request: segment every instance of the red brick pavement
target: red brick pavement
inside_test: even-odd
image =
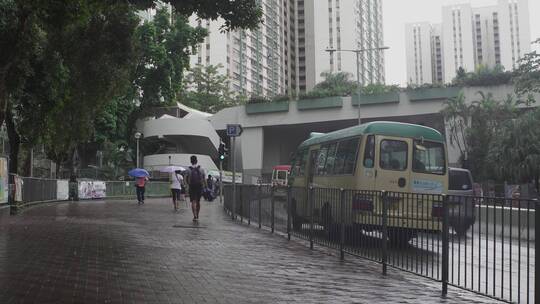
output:
[[[287,303],[291,302],[306,303],[494,303],[489,299],[452,288],[447,299],[440,298],[440,283],[391,269],[386,277],[380,274],[380,265],[365,260],[350,257],[344,262],[320,249],[311,251],[302,240],[288,241],[282,237],[232,222],[217,203],[203,203],[199,225],[192,223],[190,210],[185,206],[177,213],[172,213],[172,204],[167,200],[155,199],[140,207],[132,201],[86,201],[46,205],[29,209],[21,215],[0,218],[0,303]]]

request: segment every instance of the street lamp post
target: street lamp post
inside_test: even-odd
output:
[[[331,57],[334,52],[352,52],[356,54],[356,58],[357,78],[357,86],[358,106],[358,123],[361,124],[361,111],[360,107],[361,99],[360,101],[361,93],[360,70],[360,53],[368,51],[380,51],[384,50],[389,49],[389,47],[383,46],[383,47],[364,49],[333,49],[327,48],[326,51],[330,53]]]
[[[136,140],[136,167],[139,168],[139,141],[142,136],[142,133],[138,132],[137,131],[134,135],[134,136]]]

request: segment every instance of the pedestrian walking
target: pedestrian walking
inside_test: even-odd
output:
[[[193,154],[190,159],[191,165],[188,170],[187,177],[188,190],[193,214],[193,221],[197,221],[199,217],[200,207],[200,201],[203,191],[206,186],[206,182],[204,169],[200,167],[197,163],[197,157]]]
[[[143,176],[145,177],[138,177],[136,178],[136,182],[135,184],[138,203],[140,205],[144,204],[144,200],[145,188],[146,182],[149,180],[147,176]]]
[[[170,179],[171,179],[171,183],[170,187],[171,189],[172,199],[174,210],[174,211],[178,211],[178,202],[180,199],[183,180],[183,176],[181,174],[181,170],[180,172],[179,170],[172,173]]]

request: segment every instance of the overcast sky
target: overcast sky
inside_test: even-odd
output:
[[[404,24],[411,22],[416,22],[427,21],[433,23],[440,23],[442,18],[442,6],[451,4],[462,3],[469,3],[474,7],[490,5],[496,4],[497,0],[383,0],[383,6],[384,39],[385,45],[391,47],[386,51],[386,83],[406,85],[406,76],[405,33]],[[540,0],[528,0],[530,16],[530,23],[531,41],[540,38]]]

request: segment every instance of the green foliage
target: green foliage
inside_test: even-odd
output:
[[[238,105],[244,103],[244,98],[232,92],[229,88],[229,78],[218,71],[224,67],[220,64],[216,66],[212,65],[203,66],[197,65],[191,69],[186,79],[187,89],[184,94],[183,103],[189,106],[202,111],[211,113],[215,113],[224,108]]]
[[[514,72],[514,76],[513,81],[515,85],[515,89],[517,94],[529,94],[535,92],[540,94],[540,54],[536,51],[532,51],[532,52],[525,54],[523,58],[520,59],[518,68]],[[533,43],[536,44],[540,44],[540,38]]]
[[[265,97],[264,96],[252,95],[247,101],[248,104],[257,103],[267,103],[272,101],[272,100]]]
[[[186,17],[176,15],[172,16],[168,9],[160,7],[152,21],[148,21],[138,28],[135,35],[140,55],[136,69],[135,77],[133,82],[140,98],[141,109],[145,111],[154,107],[173,104],[182,90],[183,73],[189,66],[189,58],[197,44],[202,42],[207,33],[204,28],[194,28],[189,25]]]
[[[485,65],[478,65],[474,72],[469,72],[467,73],[464,69],[460,67],[456,73],[456,77],[452,81],[452,86],[490,86],[510,84],[512,83],[512,73],[503,70],[505,69],[500,65],[491,68]]]
[[[538,180],[540,176],[540,130],[537,125],[540,125],[540,110],[535,109],[525,113],[516,119],[508,120],[503,123],[499,131],[489,152],[489,160],[493,167],[493,171],[499,179],[517,182],[526,182],[535,181],[538,190]]]
[[[309,92],[300,95],[298,99],[314,99],[335,96],[350,96],[357,93],[358,87],[355,81],[351,80],[352,76],[350,73],[342,72],[335,73],[325,72],[321,74],[325,79],[319,83]],[[376,83],[378,84],[369,84],[361,88],[361,93],[364,95],[373,95],[399,91],[399,87],[395,85],[390,86]]]
[[[108,101],[121,92],[127,84],[129,72],[134,56],[132,44],[132,34],[139,20],[129,6],[124,4],[105,6],[95,5],[81,2],[78,10],[64,14],[67,18],[54,26],[46,25],[36,15],[29,25],[33,28],[33,47],[27,50],[29,57],[19,57],[20,61],[9,67],[9,75],[14,76],[7,81],[9,92],[9,110],[11,117],[8,126],[11,130],[10,138],[15,146],[21,141],[32,144],[41,143],[45,145],[47,156],[57,162],[67,161],[77,144],[91,140],[94,128],[94,118]],[[12,160],[17,161],[16,148]],[[69,4],[67,8],[74,9]]]
[[[500,132],[502,125],[518,117],[520,112],[519,107],[524,101],[514,99],[510,95],[504,100],[497,100],[493,98],[492,94],[486,94],[482,92],[478,92],[480,99],[472,102],[468,104],[465,99],[463,93],[445,102],[445,107],[441,112],[448,126],[450,134],[450,143],[458,147],[461,153],[462,166],[469,168],[477,180],[488,180],[494,176],[494,164],[490,162],[488,155],[491,149],[497,149],[497,138]]]
[[[203,19],[209,19],[214,20],[220,18],[224,20],[222,30],[242,28],[249,29],[256,29],[260,24],[262,17],[262,12],[259,1],[255,0],[167,0],[162,0],[159,2],[171,4],[179,14],[186,16],[194,14]],[[146,9],[157,6],[155,0],[128,0],[139,9]]]
[[[375,95],[389,93],[393,92],[397,92],[400,90],[399,86],[395,85],[386,85],[378,83],[374,84],[368,84],[367,86],[363,86],[361,90],[362,94],[365,95]]]
[[[316,84],[312,91],[305,95],[306,98],[314,98],[330,96],[349,96],[353,94],[357,89],[357,85],[355,81],[351,80],[352,74],[344,72],[333,73],[329,72],[324,72],[320,74],[325,79],[321,82]],[[319,97],[312,97],[317,96]]]
[[[406,88],[407,91],[411,91],[418,90],[436,88],[443,88],[450,87],[446,85],[441,83],[427,83],[420,85],[412,84],[408,84]]]

